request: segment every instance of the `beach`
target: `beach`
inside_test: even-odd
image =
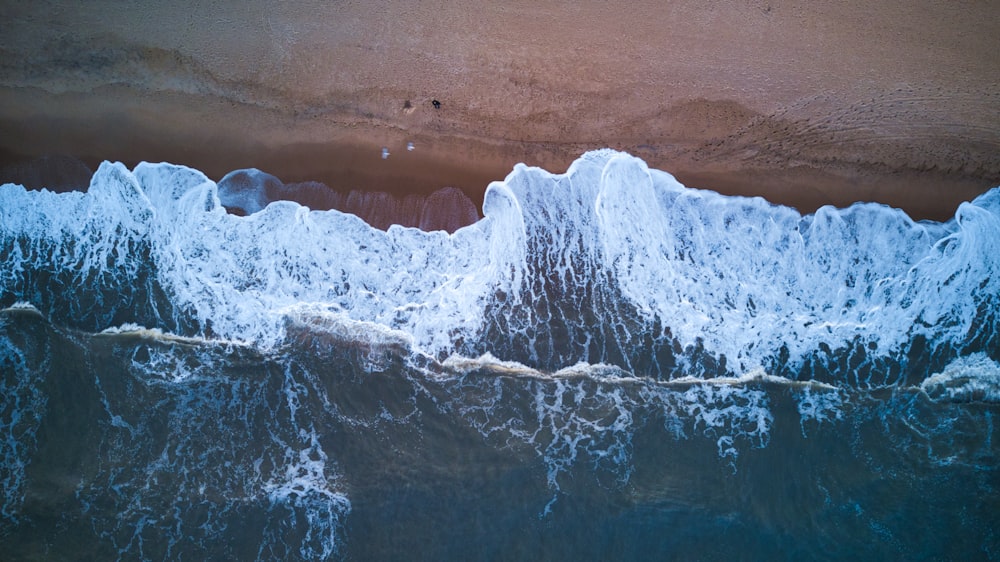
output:
[[[25,182],[24,163],[48,153],[71,156],[93,171],[101,161],[167,161],[197,168],[216,181],[233,169],[256,167],[289,182],[318,181],[338,191],[387,191],[395,195],[426,194],[447,186],[460,188],[478,208],[489,181],[504,179],[518,161],[559,173],[585,150],[608,147],[630,152],[692,187],[763,198],[810,212],[822,205],[874,201],[900,207],[916,218],[948,219],[959,204],[1000,183],[1000,90],[996,53],[1000,51],[1000,25],[989,3],[901,2],[823,2],[803,7],[791,2],[677,3],[638,2],[626,8],[595,1],[573,3],[516,1],[471,8],[448,2],[216,3],[177,2],[146,4],[41,2],[0,7],[5,30],[0,39],[0,154],[6,181]]]

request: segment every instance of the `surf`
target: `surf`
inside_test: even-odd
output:
[[[487,190],[481,219],[452,233],[394,226],[378,230],[351,213],[312,210],[292,201],[264,201],[243,217],[226,211],[233,198],[198,170],[170,164],[101,165],[87,192],[54,193],[0,185],[0,456],[4,502],[0,530],[18,552],[68,553],[87,543],[96,557],[390,558],[408,550],[383,539],[397,531],[410,541],[433,536],[443,552],[503,552],[557,530],[575,538],[555,550],[577,548],[581,529],[645,529],[647,542],[671,527],[718,538],[718,552],[772,554],[790,544],[818,553],[835,543],[844,557],[866,553],[888,533],[906,538],[909,522],[941,524],[942,505],[975,506],[960,515],[973,533],[959,548],[970,551],[991,540],[991,492],[996,466],[994,411],[1000,391],[996,279],[1000,225],[1000,189],[967,203],[946,223],[915,222],[898,210],[869,204],[805,214],[764,201],[692,189],[626,153],[600,151],[585,154],[561,175],[521,165]],[[909,515],[904,524],[880,513],[886,473]],[[947,545],[903,541],[888,548],[894,553],[944,552]],[[53,525],[68,530],[51,547]]]
[[[667,379],[683,376],[720,377],[761,369],[778,376],[835,382],[848,375],[853,385],[874,386],[918,381],[959,356],[982,350],[998,360],[998,246],[1000,239],[1000,190],[995,189],[960,207],[947,223],[916,222],[898,210],[875,204],[857,204],[844,210],[825,206],[809,216],[756,198],[731,197],[689,188],[631,155],[605,150],[584,154],[563,175],[518,165],[504,181],[491,184],[485,196],[482,219],[451,234],[394,226],[382,231],[338,210],[313,211],[294,202],[276,201],[243,218],[225,212],[217,185],[198,171],[172,164],[101,165],[85,194],[32,191],[10,184],[0,187],[0,306],[26,300],[58,323],[94,331],[130,323],[187,337],[222,338],[270,349],[283,343],[295,318],[324,316],[341,325],[367,323],[360,333],[394,332],[413,350],[441,361],[451,355],[478,356],[486,353],[550,372],[581,362],[611,364],[631,372]]]

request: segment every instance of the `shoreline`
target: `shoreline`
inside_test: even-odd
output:
[[[320,183],[342,195],[353,191],[389,194],[398,198],[414,195],[427,196],[441,189],[455,187],[466,195],[481,217],[483,196],[490,183],[504,180],[518,162],[538,167],[555,174],[564,173],[571,162],[587,151],[600,148],[615,148],[642,158],[649,166],[672,174],[686,187],[709,190],[732,196],[761,197],[774,204],[792,207],[804,215],[826,205],[844,208],[858,202],[880,203],[903,210],[915,220],[947,221],[951,219],[960,204],[974,199],[1000,183],[936,171],[887,170],[880,174],[851,171],[844,175],[807,166],[772,169],[749,168],[724,170],[692,167],[673,168],[655,162],[668,160],[625,147],[591,147],[559,155],[547,150],[540,159],[465,161],[458,163],[446,160],[417,145],[411,153],[404,146],[391,150],[389,159],[381,159],[381,147],[368,143],[328,145],[289,148],[290,154],[279,152],[260,157],[241,155],[231,158],[197,159],[193,162],[158,155],[172,153],[169,149],[151,152],[149,156],[91,157],[66,154],[0,155],[0,183],[19,183],[31,189],[47,188],[54,191],[85,190],[92,174],[103,161],[122,162],[131,169],[140,162],[167,162],[197,169],[218,183],[227,173],[238,169],[257,168],[280,179],[285,184]],[[321,205],[311,205],[318,210],[329,208]],[[54,168],[50,164],[54,159],[60,162]],[[39,163],[51,169],[38,170]]]
[[[354,130],[350,136],[326,143],[293,144],[274,148],[240,147],[238,143],[221,142],[221,146],[236,146],[237,151],[206,145],[192,151],[192,143],[157,143],[145,146],[109,148],[107,156],[72,150],[73,146],[59,146],[61,163],[49,171],[34,170],[34,177],[52,178],[53,185],[45,185],[17,170],[40,158],[51,157],[51,153],[13,154],[5,150],[0,159],[0,182],[24,183],[29,188],[51,187],[59,190],[68,175],[87,180],[75,189],[85,188],[90,179],[81,175],[84,165],[92,173],[103,160],[120,161],[132,168],[141,161],[174,163],[200,170],[216,182],[235,169],[256,168],[279,178],[285,184],[319,182],[342,195],[352,191],[383,192],[401,198],[410,195],[427,196],[445,187],[461,189],[481,215],[483,195],[490,182],[503,180],[518,162],[560,174],[585,151],[601,148],[615,148],[642,158],[651,167],[669,172],[687,187],[716,191],[725,195],[762,197],[772,203],[793,207],[805,215],[823,205],[846,207],[856,202],[876,202],[902,209],[916,220],[949,221],[959,204],[1000,185],[1000,180],[965,173],[833,163],[824,168],[805,164],[763,167],[754,161],[743,167],[710,161],[702,164],[690,156],[694,149],[675,145],[667,150],[615,141],[608,146],[584,143],[520,143],[441,137],[404,131],[363,135]],[[389,148],[389,158],[381,158],[382,147]],[[411,141],[414,150],[406,150]]]

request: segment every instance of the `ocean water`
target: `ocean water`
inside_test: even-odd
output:
[[[101,165],[86,192],[53,193],[0,186],[0,557],[13,560],[536,559],[1000,559],[1000,287],[1000,188],[962,205],[947,223],[914,222],[899,210],[869,203],[802,216],[793,209],[684,187],[668,174],[622,152],[598,151],[585,154],[563,175],[521,165],[486,191],[483,219],[451,234],[406,228],[373,229],[353,215],[277,201],[245,217],[225,213],[226,195],[199,171],[171,164]]]

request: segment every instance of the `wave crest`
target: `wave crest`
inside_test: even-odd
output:
[[[405,334],[415,350],[440,360],[452,354],[493,355],[551,372],[581,362],[611,364],[638,374],[663,378],[724,376],[761,369],[775,375],[873,387],[922,379],[960,355],[999,348],[1000,189],[961,206],[948,223],[916,223],[899,210],[860,203],[847,209],[822,208],[809,216],[756,198],[727,197],[682,186],[672,176],[626,154],[605,150],[585,154],[563,175],[521,165],[486,192],[483,219],[451,234],[394,226],[383,232],[339,211],[311,211],[293,202],[277,201],[244,218],[225,213],[219,187],[198,171],[167,164],[141,164],[131,172],[120,164],[102,164],[86,194],[35,192],[11,185],[0,187],[0,307],[26,300],[57,322],[95,331],[130,322],[184,335],[226,338],[269,349],[287,340],[289,315],[308,310]]]

